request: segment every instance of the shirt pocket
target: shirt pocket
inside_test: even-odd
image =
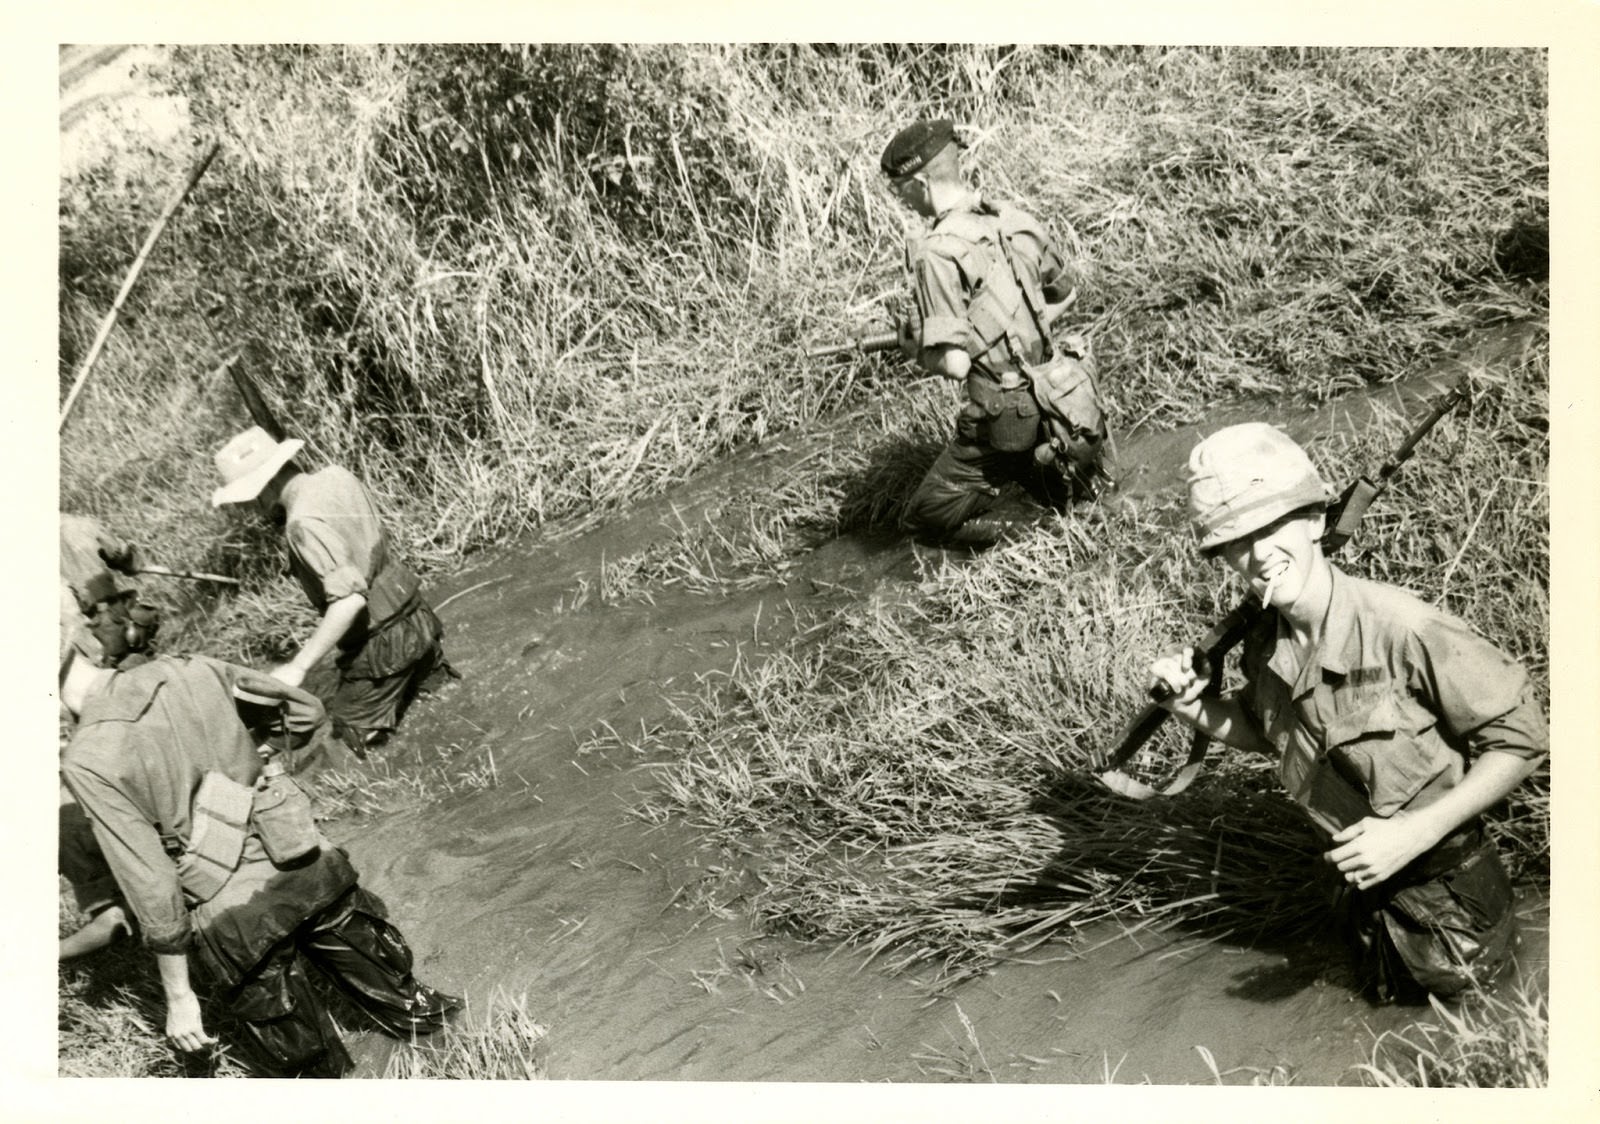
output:
[[[1365,792],[1375,815],[1386,818],[1406,805],[1426,784],[1449,766],[1430,722],[1420,722],[1406,711],[1392,693],[1384,692],[1368,704],[1334,718],[1327,727],[1327,751],[1330,765],[1345,779]]]

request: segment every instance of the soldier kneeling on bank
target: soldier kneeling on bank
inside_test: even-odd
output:
[[[965,182],[959,164],[960,141],[950,120],[920,121],[896,133],[879,161],[895,198],[933,225],[925,236],[908,239],[907,259],[912,278],[913,311],[901,328],[901,349],[930,373],[964,383],[968,400],[957,417],[955,432],[908,500],[902,524],[915,534],[983,545],[1032,524],[1043,512],[1015,515],[996,506],[1004,486],[1015,481],[1046,508],[1095,495],[1108,478],[1101,462],[1109,436],[1087,339],[1077,334],[1053,340],[1053,320],[1074,298],[1067,266],[1043,226],[1020,208],[988,200]]]

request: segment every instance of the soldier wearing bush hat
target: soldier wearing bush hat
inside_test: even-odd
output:
[[[443,627],[422,594],[419,577],[399,559],[367,488],[352,474],[338,465],[305,474],[294,460],[304,447],[300,440],[275,441],[265,430],[255,426],[231,439],[215,456],[222,483],[212,495],[213,506],[253,504],[264,518],[285,527],[291,569],[322,622],[289,662],[272,671],[275,677],[297,687],[332,654],[338,679],[327,700],[335,731],[360,755],[389,736],[417,692],[454,673],[441,650]]]
[[[902,521],[913,532],[973,542],[990,542],[1019,523],[1016,513],[1004,520],[995,505],[1004,485],[1017,482],[1038,502],[1053,506],[1091,490],[1097,478],[1105,429],[1086,340],[1075,336],[1058,345],[1050,339],[1050,323],[1074,295],[1067,269],[1049,235],[1035,219],[1016,207],[988,201],[964,181],[958,161],[962,144],[950,120],[917,121],[892,137],[879,162],[897,199],[933,225],[927,236],[908,240],[907,259],[912,277],[913,311],[901,328],[901,349],[931,373],[966,383],[968,401],[957,418],[956,432],[910,497]]]
[[[1365,978],[1383,999],[1422,989],[1445,998],[1495,979],[1515,942],[1510,882],[1479,817],[1531,774],[1548,753],[1547,726],[1523,668],[1456,618],[1393,586],[1349,576],[1327,560],[1320,542],[1329,493],[1313,463],[1294,441],[1271,425],[1251,423],[1224,428],[1201,441],[1190,454],[1187,482],[1190,516],[1199,548],[1245,580],[1266,608],[1241,647],[1242,688],[1227,697],[1208,696],[1191,647],[1178,649],[1151,663],[1151,686],[1173,692],[1163,706],[1222,743],[1274,756],[1286,791],[1331,839],[1325,858],[1339,870]]]

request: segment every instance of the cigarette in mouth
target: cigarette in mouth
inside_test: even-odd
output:
[[[1261,603],[1264,609],[1271,606],[1272,598],[1278,579],[1280,575],[1275,574],[1268,582],[1261,596]]]

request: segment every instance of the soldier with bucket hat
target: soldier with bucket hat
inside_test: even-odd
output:
[[[295,460],[305,444],[297,439],[277,441],[260,427],[252,427],[229,441],[214,457],[222,482],[212,495],[213,506],[253,504],[263,517],[285,528],[290,569],[321,616],[319,625],[291,660],[271,673],[290,686],[300,686],[311,671],[332,655],[339,682],[326,701],[335,731],[359,756],[388,737],[418,691],[453,673],[442,652],[443,625],[422,596],[419,577],[396,556],[391,539],[365,486],[343,467],[329,466],[313,473],[303,472]]]
[[[1187,485],[1191,520],[1201,551],[1244,579],[1265,608],[1240,650],[1244,685],[1226,698],[1207,695],[1208,670],[1194,667],[1194,648],[1176,649],[1151,663],[1150,685],[1170,711],[1220,742],[1277,757],[1282,785],[1331,840],[1325,859],[1339,870],[1352,938],[1368,985],[1383,999],[1415,996],[1421,990],[1446,998],[1492,981],[1505,966],[1515,941],[1512,888],[1480,815],[1512,792],[1548,755],[1548,731],[1525,670],[1461,621],[1398,588],[1348,575],[1328,561],[1321,544],[1330,492],[1304,451],[1287,435],[1265,423],[1228,426],[1198,443],[1189,457]]]

